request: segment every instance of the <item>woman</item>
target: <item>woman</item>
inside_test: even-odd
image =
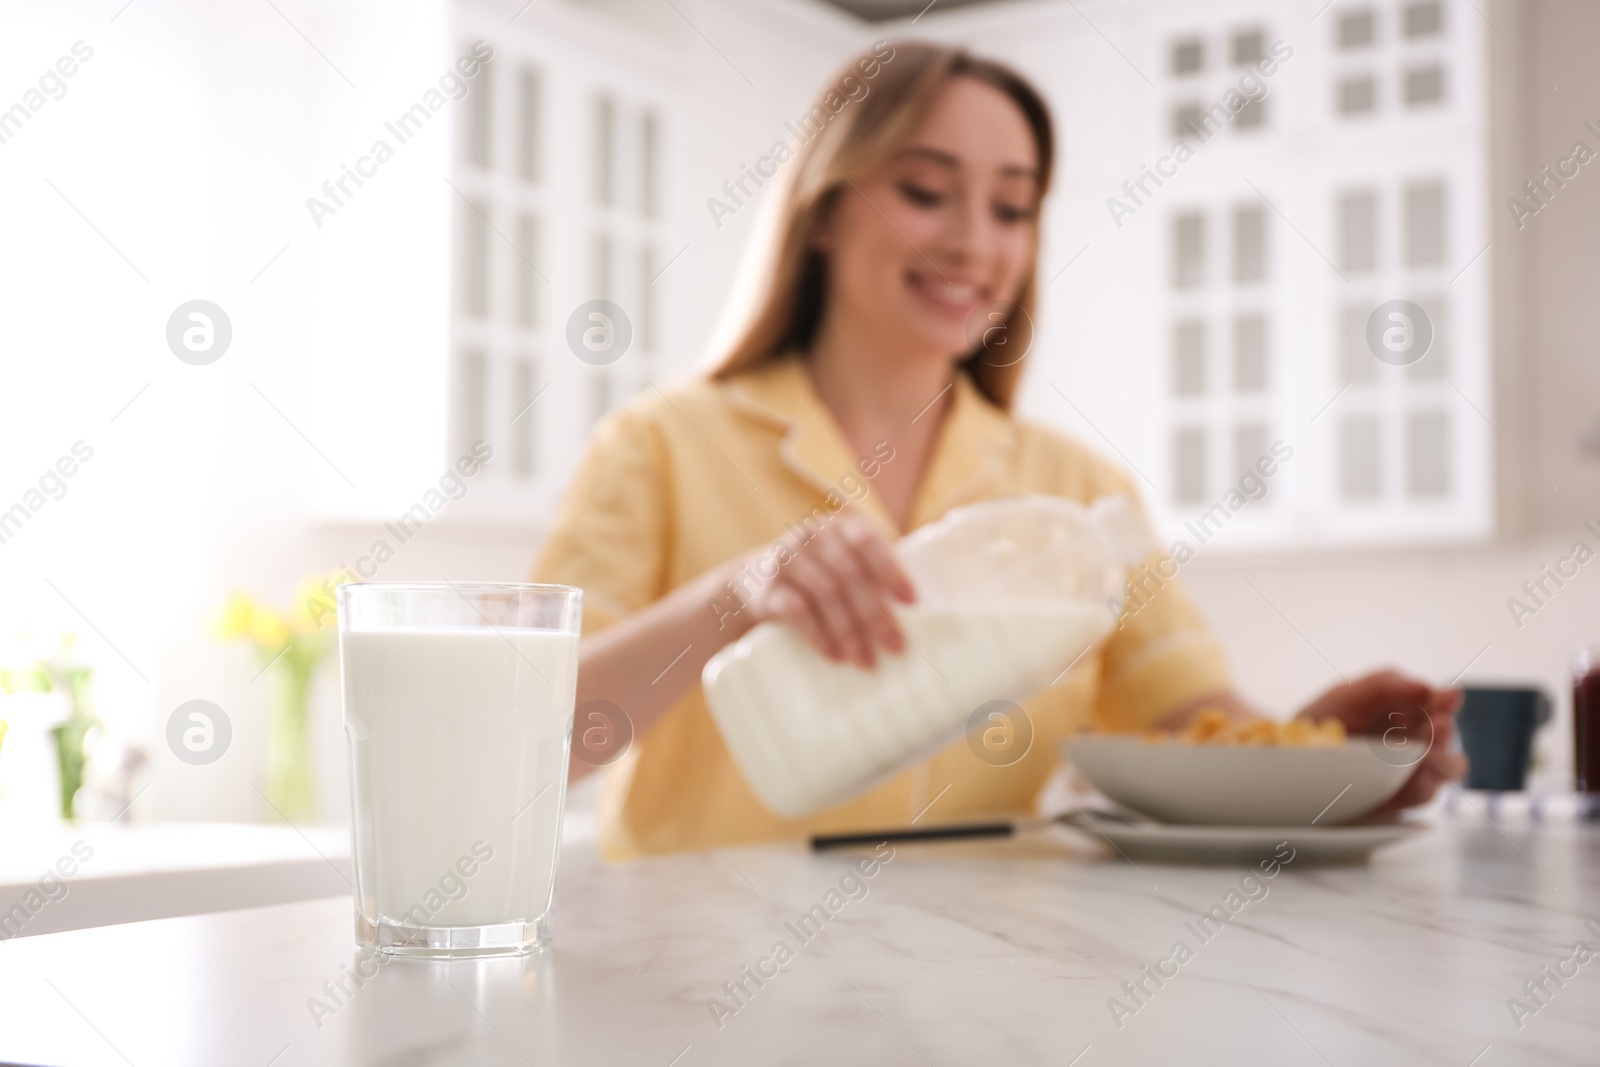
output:
[[[1057,738],[1090,724],[1109,730],[1180,726],[1206,705],[1253,716],[1232,692],[1224,653],[1181,588],[1170,583],[1060,685],[1025,704],[1036,734],[1027,755],[1008,767],[989,766],[960,742],[854,800],[800,821],[784,820],[763,808],[724,747],[697,682],[711,655],[764,619],[785,621],[831,658],[866,665],[903,649],[893,610],[916,594],[887,547],[892,540],[969,501],[1043,491],[1087,502],[1114,492],[1136,496],[1126,477],[1062,434],[1014,419],[1008,411],[1026,360],[1001,354],[1026,350],[1035,292],[1040,206],[1051,179],[1054,147],[1048,110],[1037,92],[1009,68],[948,47],[904,42],[854,62],[845,74],[869,81],[786,166],[778,229],[751,322],[710,376],[666,392],[650,390],[603,421],[536,564],[533,579],[586,589],[578,701],[607,700],[627,711],[636,735],[631,750],[612,767],[602,803],[602,849],[611,858],[906,823],[931,806],[934,820],[1031,811],[1056,765]],[[1335,689],[1301,713],[1374,733],[1401,725],[1434,744],[1393,806],[1421,803],[1462,769],[1448,747],[1458,695],[1384,672]]]

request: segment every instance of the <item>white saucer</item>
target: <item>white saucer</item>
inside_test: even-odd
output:
[[[1067,828],[1088,838],[1110,844],[1131,861],[1195,864],[1252,864],[1273,858],[1281,843],[1286,842],[1294,849],[1294,864],[1352,864],[1366,862],[1375,849],[1425,833],[1430,827],[1416,823],[1395,823],[1351,826],[1311,827],[1198,826],[1142,822],[1118,822],[1096,818],[1094,829],[1073,825]]]

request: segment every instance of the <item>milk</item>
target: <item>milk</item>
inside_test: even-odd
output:
[[[414,926],[471,926],[536,921],[550,909],[575,692],[578,635],[550,630],[441,628],[343,632],[341,638],[345,722],[350,751],[360,909],[365,922]]]
[[[703,678],[708,703],[725,741],[747,781],[773,812],[795,818],[850,798],[961,735],[971,714],[982,704],[997,699],[1021,700],[1047,687],[1107,633],[1113,620],[1104,605],[1083,601],[989,603],[978,607],[902,608],[896,618],[909,647],[897,655],[878,650],[876,666],[869,669],[825,659],[789,626],[764,623],[708,662]]]

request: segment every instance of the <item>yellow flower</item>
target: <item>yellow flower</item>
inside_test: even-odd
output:
[[[260,649],[274,653],[280,649],[289,641],[290,633],[289,628],[281,613],[275,609],[257,604],[252,613],[250,624],[250,638]]]
[[[337,617],[336,587],[348,579],[343,571],[308,576],[302,580],[295,592],[291,611],[294,627],[301,632],[314,632],[335,625]]]
[[[236,591],[229,595],[217,620],[215,630],[218,637],[227,640],[235,640],[243,638],[250,634],[255,606],[254,600],[247,594]]]

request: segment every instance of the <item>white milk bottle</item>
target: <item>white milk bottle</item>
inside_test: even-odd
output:
[[[1019,701],[1053,685],[1103,639],[1117,620],[1126,566],[1144,559],[1151,542],[1126,497],[1105,498],[1089,509],[1063,498],[1037,494],[964,506],[903,539],[894,549],[918,591],[917,603],[895,611],[907,648],[897,655],[879,652],[873,669],[829,661],[786,625],[765,622],[711,659],[702,675],[708,704],[730,751],[757,795],[776,814],[796,818],[857,796],[902,768],[945,745],[984,719],[982,709],[996,701]]]

